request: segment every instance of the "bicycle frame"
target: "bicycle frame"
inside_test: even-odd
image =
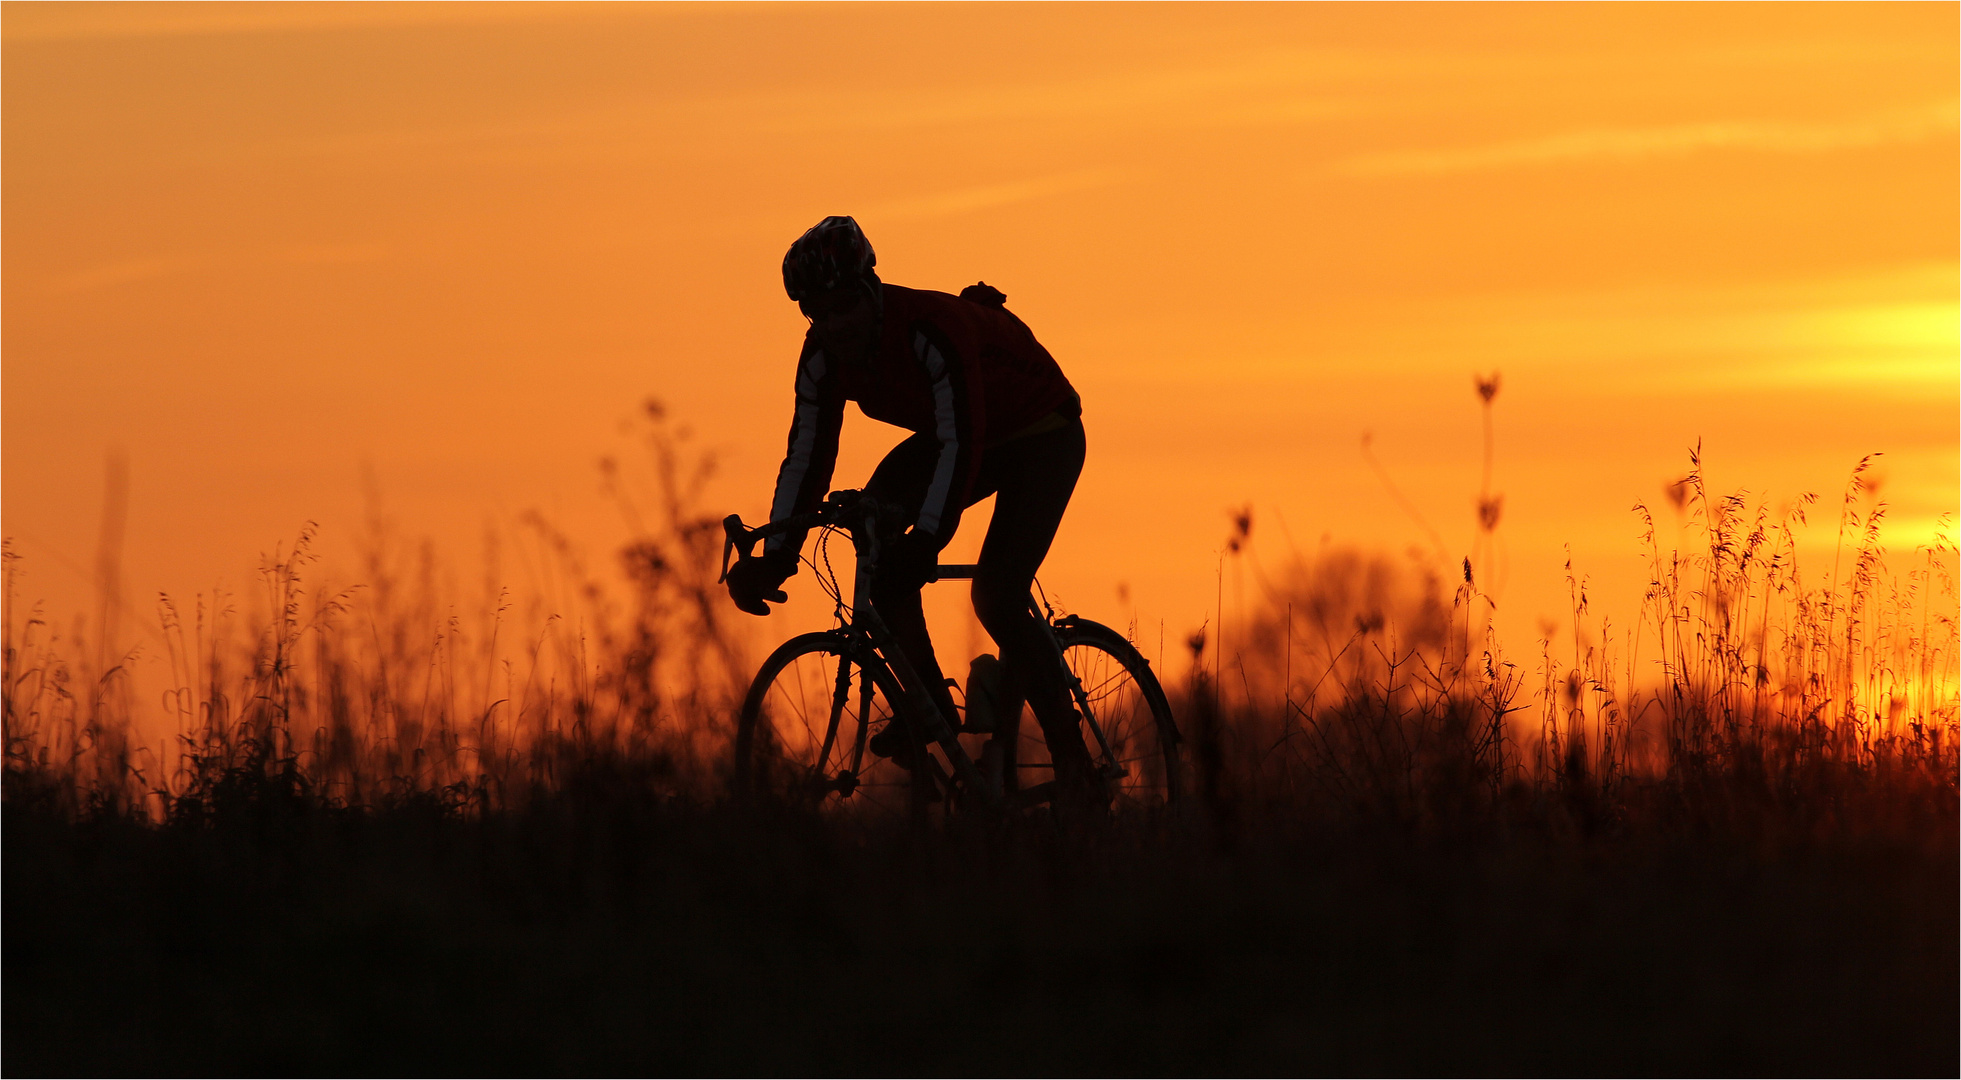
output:
[[[884,668],[901,688],[903,700],[893,703],[915,722],[919,738],[937,744],[958,778],[961,790],[993,811],[1041,801],[1053,789],[1050,783],[1039,784],[1009,796],[993,790],[959,740],[953,718],[945,716],[931,697],[871,599],[871,587],[881,549],[876,500],[859,492],[832,492],[821,511],[754,528],[745,527],[737,514],[724,519],[723,577],[727,571],[732,551],[749,558],[756,541],[778,533],[829,527],[842,529],[851,538],[855,554],[853,600],[839,630],[846,638],[846,655],[860,667],[861,692],[868,695],[875,668]],[[1052,661],[1061,668],[1070,693],[1110,767],[1123,775],[1079,678],[1070,671],[1050,619],[1031,591],[1028,610],[1046,628]],[[836,737],[842,704],[849,698],[849,664],[841,663],[824,741],[826,752]],[[938,580],[971,580],[979,570],[976,564],[944,564],[938,567]],[[853,752],[852,777],[859,775],[864,749],[862,737]]]

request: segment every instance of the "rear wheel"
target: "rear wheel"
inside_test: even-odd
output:
[[[1185,780],[1179,735],[1163,690],[1148,663],[1120,632],[1089,620],[1067,619],[1056,627],[1066,664],[1075,684],[1071,688],[1077,710],[1083,714],[1082,736],[1090,754],[1105,775],[1117,812],[1156,810],[1179,802]],[[1026,787],[1051,778],[1054,771],[1039,727],[1031,715],[1022,721],[1016,751],[1020,785]]]
[[[900,815],[908,812],[912,786],[908,770],[871,752],[866,743],[892,720],[898,689],[884,669],[866,670],[847,654],[844,637],[831,631],[800,635],[783,644],[764,661],[747,695],[738,718],[732,776],[737,795],[821,810]]]

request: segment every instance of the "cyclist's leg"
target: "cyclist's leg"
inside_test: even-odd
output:
[[[972,592],[976,615],[1001,649],[1007,668],[1010,702],[1025,696],[1042,727],[1061,784],[1087,774],[1090,760],[1062,673],[1053,661],[1046,627],[1028,610],[1027,600],[1034,575],[1049,551],[1086,457],[1084,433],[1080,421],[1060,430],[1016,440],[993,449],[983,464],[984,483],[997,491],[992,519],[979,558]]]
[[[957,723],[958,715],[931,642],[923,612],[920,587],[894,588],[875,580],[872,587],[872,599],[906,658],[924,684],[924,688],[951,723]],[[916,516],[930,484],[939,454],[939,441],[928,435],[914,434],[889,451],[865,486],[865,491],[898,508],[899,512],[880,522],[881,534],[889,538],[901,532]]]

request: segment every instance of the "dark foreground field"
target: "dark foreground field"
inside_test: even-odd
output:
[[[1236,826],[1126,822],[1065,832],[1043,817],[981,831],[882,831],[654,798],[648,786],[619,776],[574,784],[526,809],[471,820],[424,806],[355,814],[274,799],[236,807],[192,826],[73,820],[14,803],[5,810],[5,1071],[9,1074],[1161,1074],[1303,1073],[1953,1075],[1957,1072],[1957,858],[1951,791],[1843,793],[1838,807],[1795,815],[1657,789],[1645,813],[1586,833],[1584,816],[1538,796],[1455,829],[1239,812]]]

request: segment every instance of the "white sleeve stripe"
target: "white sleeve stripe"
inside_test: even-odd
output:
[[[914,346],[917,357],[927,369],[929,376],[936,380],[944,374],[944,360],[922,332],[916,334]]]
[[[929,375],[932,379],[936,418],[936,433],[941,446],[934,476],[923,504],[918,522],[919,529],[936,534],[942,521],[953,483],[959,448],[953,387],[947,366],[939,351],[922,334],[917,337],[916,345]]]
[[[793,515],[796,495],[808,471],[814,449],[819,409],[815,401],[800,401],[796,410],[797,437],[792,446],[788,466],[780,477],[771,513],[771,520],[779,520]]]
[[[795,434],[788,459],[780,475],[770,515],[772,522],[794,515],[796,501],[810,468],[820,425],[821,403],[817,386],[825,371],[823,353],[819,351],[811,354],[799,374],[797,385],[797,406],[795,416]],[[774,551],[783,547],[788,540],[783,534],[776,534],[765,543],[765,551]]]

